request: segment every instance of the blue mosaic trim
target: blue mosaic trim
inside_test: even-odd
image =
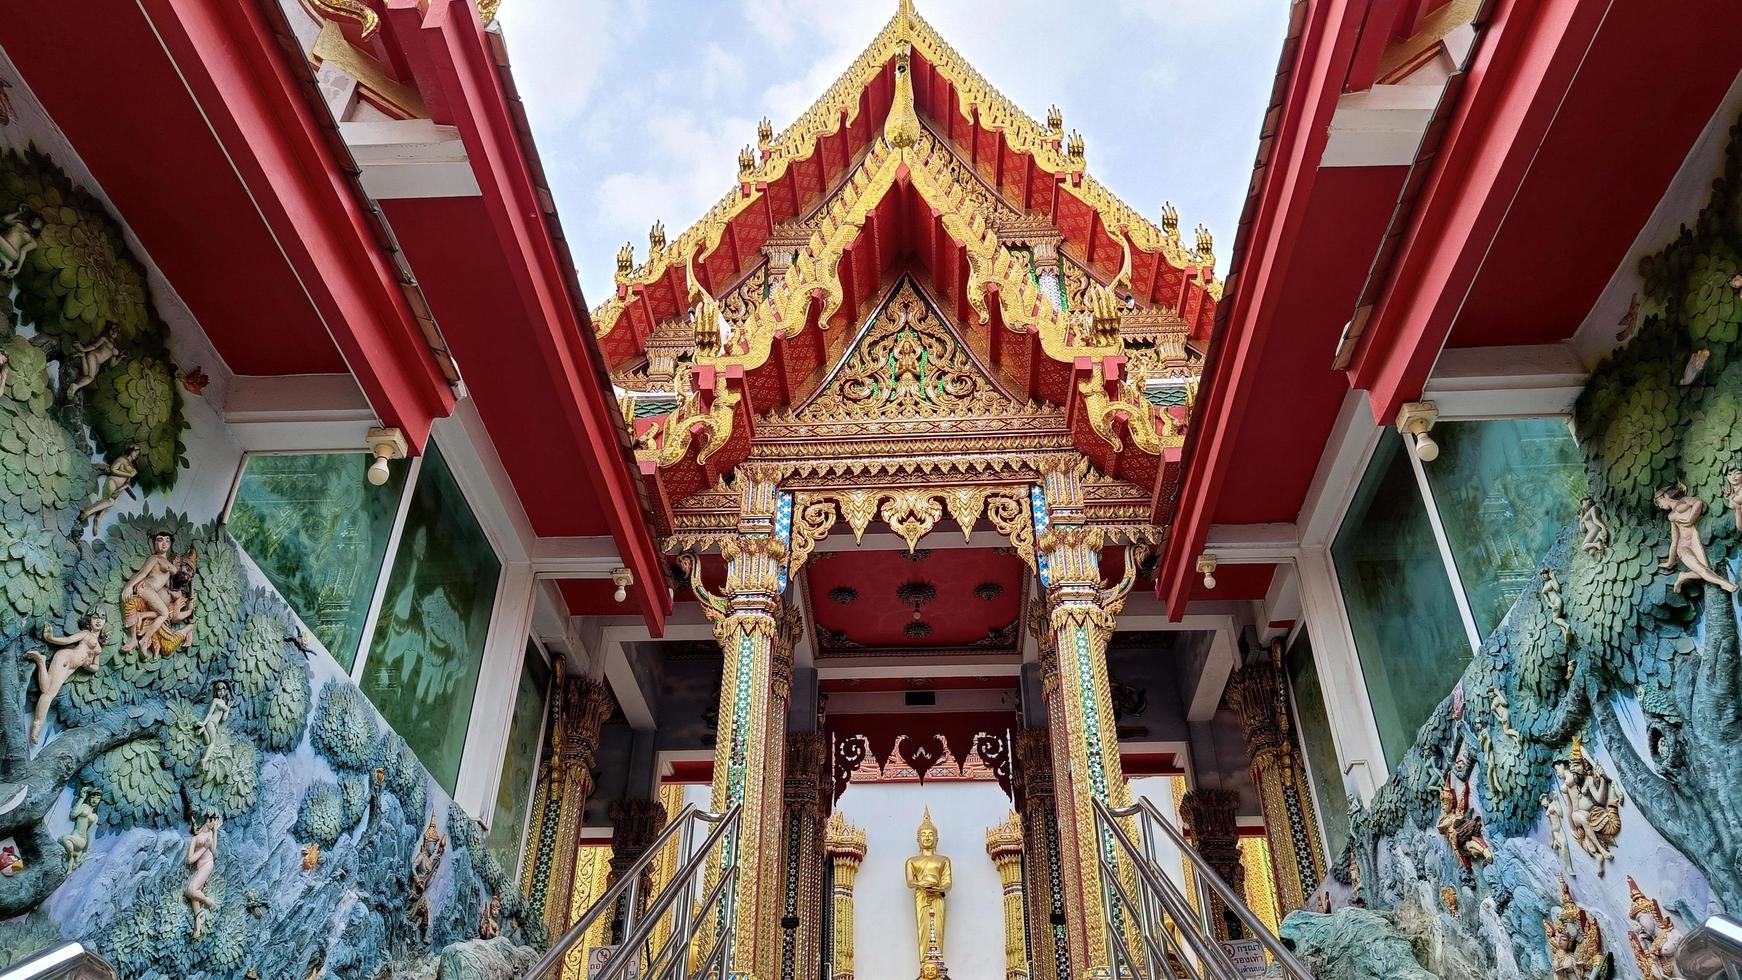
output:
[[[1039,485],[1031,485],[1030,490],[1031,510],[1036,537],[1050,528],[1050,517],[1045,498],[1043,488]],[[1038,551],[1037,556],[1038,572],[1043,588],[1050,588],[1050,564],[1046,551]]]
[[[784,545],[790,547],[792,530],[793,496],[790,492],[783,492],[778,495],[774,521],[774,537]],[[777,580],[778,590],[782,595],[786,592],[789,581],[787,563],[782,563],[779,569]]]

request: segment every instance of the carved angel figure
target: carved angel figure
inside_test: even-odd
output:
[[[1596,862],[1599,876],[1604,874],[1607,863],[1614,859],[1613,845],[1622,827],[1620,808],[1623,798],[1619,787],[1585,755],[1580,738],[1575,738],[1568,758],[1554,761],[1553,765],[1566,805],[1573,838]]]
[[[1489,862],[1494,858],[1494,851],[1484,835],[1483,818],[1470,804],[1470,791],[1466,782],[1461,797],[1448,772],[1440,792],[1441,815],[1435,826],[1449,844],[1455,856],[1465,870],[1471,869],[1473,861]]]
[[[1629,940],[1642,974],[1648,980],[1682,980],[1676,968],[1675,957],[1683,939],[1683,933],[1663,910],[1659,902],[1643,893],[1632,876],[1627,876],[1630,895],[1629,926]]]
[[[1679,592],[1688,581],[1701,580],[1716,585],[1730,593],[1736,593],[1738,586],[1716,571],[1710,564],[1699,532],[1698,523],[1705,510],[1705,504],[1679,486],[1661,488],[1654,497],[1656,505],[1666,513],[1670,526],[1670,551],[1657,567],[1666,571],[1674,568],[1678,560],[1684,568],[1676,577],[1674,588]]]
[[[1581,547],[1585,552],[1598,556],[1606,551],[1611,539],[1611,531],[1604,520],[1594,498],[1587,496],[1582,499],[1579,510],[1579,526],[1583,536]]]

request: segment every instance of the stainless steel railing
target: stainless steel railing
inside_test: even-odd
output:
[[[731,914],[737,882],[741,808],[741,803],[720,814],[686,806],[617,882],[560,937],[525,977],[535,980],[559,976],[564,958],[582,942],[589,930],[605,916],[614,916],[620,907],[625,910],[621,942],[591,980],[618,980],[631,977],[648,980],[725,980],[734,925]],[[664,849],[675,845],[680,864],[671,881],[650,898],[645,912],[637,912],[639,880]],[[715,921],[711,946],[698,956],[694,950],[700,926],[712,913]],[[721,868],[717,880],[703,894],[705,870],[711,859]],[[662,922],[669,925],[661,943],[654,942]],[[707,828],[706,835],[696,847],[696,829]]]
[[[115,980],[117,975],[112,967],[98,955],[77,942],[65,942],[49,948],[11,966],[0,968],[0,980]]]
[[[1291,980],[1315,980],[1311,974],[1147,798],[1131,806],[1116,809],[1097,799],[1094,806],[1106,931],[1116,976],[1147,980],[1239,980],[1243,975],[1209,925],[1207,901],[1195,913],[1190,899],[1161,866],[1156,848],[1161,839],[1169,840],[1191,864],[1197,876],[1234,915]],[[1128,827],[1137,829],[1136,841]]]
[[[1684,939],[1675,957],[1675,965],[1678,973],[1689,980],[1742,980],[1742,922],[1727,915],[1718,914],[1710,917]]]

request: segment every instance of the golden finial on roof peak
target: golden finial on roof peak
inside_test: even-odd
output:
[[[1179,237],[1179,217],[1177,211],[1170,201],[1166,201],[1163,206],[1161,214],[1161,228],[1165,235],[1177,241]]]
[[[758,146],[765,154],[773,139],[773,130],[771,120],[765,116],[757,123]]]
[[[656,220],[652,225],[649,232],[650,255],[656,255],[664,250],[667,243],[666,231],[662,221]]]
[[[748,181],[756,166],[756,150],[747,145],[741,149],[738,159],[738,177],[741,182]]]
[[[895,68],[895,91],[890,111],[885,123],[884,136],[887,143],[893,148],[903,149],[914,146],[918,142],[921,131],[916,109],[911,81],[911,46],[903,44],[897,50]]]
[[[1081,163],[1085,158],[1085,147],[1084,140],[1080,133],[1073,130],[1068,138],[1066,146],[1067,156],[1072,162]]]
[[[898,0],[898,6],[897,17],[903,25],[911,25],[918,15],[912,0]]]
[[[1063,120],[1062,113],[1057,104],[1049,105],[1046,121],[1049,132],[1056,138],[1063,136]]]
[[[1200,225],[1195,229],[1196,245],[1195,251],[1207,260],[1213,253],[1213,238],[1210,231],[1204,225]]]
[[[616,276],[620,279],[627,277],[634,268],[634,250],[632,242],[626,242],[618,251],[616,259]]]

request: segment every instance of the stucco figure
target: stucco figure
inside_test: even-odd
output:
[[[89,521],[92,532],[98,531],[102,514],[116,505],[124,494],[133,495],[132,484],[139,474],[135,463],[142,449],[137,445],[131,445],[126,451],[105,463],[97,463],[93,465],[103,477],[103,484],[97,499],[84,508],[79,515],[80,521]],[[0,387],[4,384],[3,375],[0,375]]]
[[[1719,573],[1710,565],[1697,523],[1705,511],[1705,504],[1678,486],[1660,489],[1653,499],[1659,509],[1665,512],[1670,525],[1670,540],[1669,553],[1659,564],[1659,569],[1667,571],[1675,567],[1679,560],[1684,569],[1677,576],[1673,587],[1679,592],[1688,581],[1700,580],[1716,585],[1730,593],[1736,593],[1738,586]]]
[[[1582,540],[1580,547],[1587,553],[1593,555],[1602,555],[1608,548],[1612,537],[1611,530],[1603,518],[1599,506],[1592,497],[1587,496],[1581,500],[1578,519]]]
[[[94,674],[98,670],[102,648],[107,640],[104,621],[100,616],[90,615],[80,619],[80,630],[63,637],[55,637],[52,625],[45,624],[42,633],[43,640],[57,649],[51,660],[38,651],[28,651],[24,656],[36,664],[38,695],[29,733],[29,741],[33,744],[39,740],[53,702],[72,675],[80,670]]]
[[[1568,759],[1555,760],[1554,767],[1565,800],[1573,838],[1596,862],[1599,877],[1604,874],[1608,863],[1614,859],[1613,846],[1622,826],[1620,808],[1623,798],[1619,788],[1584,752],[1581,740],[1575,737]]]
[[[70,352],[77,355],[78,367],[71,383],[64,394],[69,401],[85,388],[94,383],[104,366],[122,357],[118,341],[118,329],[112,323],[90,343],[73,343]]]
[[[38,244],[38,234],[44,226],[44,220],[30,205],[21,203],[14,211],[0,218],[0,278],[14,279],[21,269],[25,260]]]
[[[218,909],[218,905],[206,891],[215,867],[222,817],[214,813],[207,815],[203,822],[193,826],[184,862],[192,871],[183,892],[193,914],[193,927],[192,936],[196,941],[202,934],[208,912]]]
[[[102,791],[93,787],[84,787],[68,813],[73,825],[73,832],[59,839],[69,868],[76,868],[82,863],[90,845],[98,818],[97,806],[102,802]]]

